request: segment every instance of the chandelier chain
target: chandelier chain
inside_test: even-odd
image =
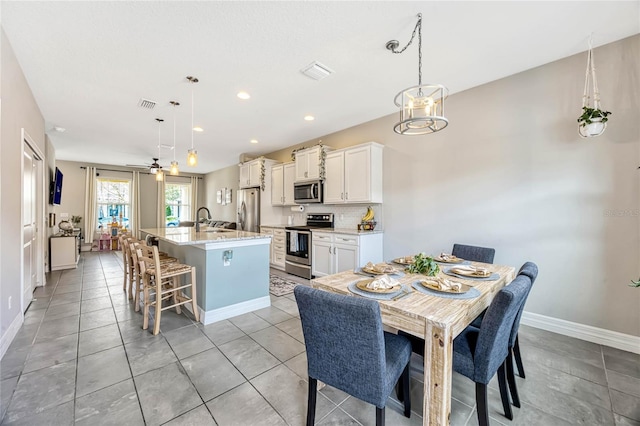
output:
[[[419,52],[418,59],[419,57],[418,66],[418,72],[419,78],[418,85],[421,86],[422,84],[422,70],[421,72],[422,64],[422,39],[421,32],[422,14],[420,13],[416,16],[418,16],[418,20],[413,30],[411,38],[405,47],[397,51],[395,47],[390,48],[391,51],[396,54],[400,54],[404,52],[413,42],[417,32],[418,36],[418,48]],[[420,95],[422,94],[420,89]]]

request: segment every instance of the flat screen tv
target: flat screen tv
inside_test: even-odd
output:
[[[61,171],[56,167],[55,172],[54,179],[51,186],[50,200],[50,204],[56,205],[60,205],[61,201],[62,186],[63,180],[63,175]]]

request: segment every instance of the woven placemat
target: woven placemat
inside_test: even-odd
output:
[[[397,296],[403,292],[407,292],[411,290],[405,285],[401,285],[401,289],[392,293],[377,293],[369,292],[359,289],[356,285],[359,280],[348,285],[348,289],[353,293],[365,297],[378,300],[390,300]]]
[[[372,274],[362,270],[363,269],[359,267],[354,269],[354,273],[357,274],[365,276],[369,276],[373,278],[383,275],[382,273],[378,275]],[[401,277],[405,275],[405,273],[397,269],[395,273],[383,274],[396,277]]]
[[[470,261],[466,260],[463,261],[458,263],[444,262],[434,259],[435,262],[441,265],[455,266],[462,265],[470,265],[471,263]]]
[[[462,275],[456,273],[451,271],[451,267],[444,267],[446,268],[442,268],[442,272],[448,275],[464,279],[480,281],[491,281],[498,280],[501,276],[497,273],[492,273],[490,276],[486,277],[473,277]]]
[[[480,293],[478,289],[472,287],[470,290],[465,293],[456,294],[452,293],[441,292],[434,290],[429,289],[425,287],[418,282],[413,282],[412,286],[415,290],[428,295],[452,299],[470,299],[474,298],[479,297],[481,293]]]

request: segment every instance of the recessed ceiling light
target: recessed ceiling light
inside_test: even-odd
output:
[[[197,126],[193,128],[193,131],[199,132],[203,132],[203,128],[201,127]]]
[[[258,140],[254,139],[250,140],[250,143],[255,144],[259,143],[258,142]]]
[[[238,92],[237,97],[241,99],[246,100],[250,98],[250,96],[247,92],[243,91],[239,91],[241,92]]]
[[[315,120],[315,117],[311,115],[306,115],[304,118],[305,121],[311,121]]]
[[[57,132],[58,132],[62,133],[66,131],[66,128],[65,128],[58,126],[54,126],[54,130]]]

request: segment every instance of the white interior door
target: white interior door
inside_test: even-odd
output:
[[[36,248],[37,246],[36,219],[37,201],[36,197],[37,183],[37,174],[35,161],[33,153],[28,146],[24,143],[23,158],[23,180],[22,184],[23,188],[23,220],[23,287],[22,308],[25,312],[32,299],[32,295],[37,282],[37,271],[38,273]]]

